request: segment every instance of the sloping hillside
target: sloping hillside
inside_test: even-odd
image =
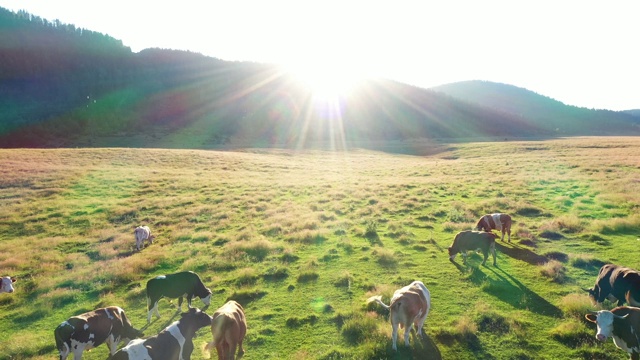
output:
[[[456,93],[423,89],[387,80],[367,80],[350,94],[331,101],[315,99],[309,89],[275,65],[244,62],[228,62],[190,52],[161,49],[149,49],[134,53],[120,41],[106,35],[43,19],[23,12],[15,13],[0,9],[0,31],[8,35],[0,38],[0,136],[0,147],[42,147],[99,146],[205,148],[224,146],[257,146],[306,147],[322,144],[334,147],[356,142],[362,146],[367,143],[423,139],[545,137],[553,136],[640,133],[617,113],[572,109],[546,98],[533,96],[530,92],[514,93],[515,87],[501,86],[490,92],[480,89],[474,91],[487,94],[482,99]]]
[[[447,94],[461,100],[481,105],[521,116],[537,126],[553,131],[559,135],[604,135],[623,134],[627,131],[637,133],[636,121],[627,112],[618,112],[607,110],[594,110],[567,105],[561,102],[525,89],[511,85],[486,81],[465,81],[434,87],[432,90]]]

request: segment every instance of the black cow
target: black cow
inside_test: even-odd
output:
[[[210,305],[212,291],[204,285],[198,275],[190,271],[186,272],[179,272],[174,274],[162,275],[148,281],[146,287],[148,311],[148,319],[147,323],[150,323],[153,310],[159,319],[158,303],[160,299],[164,297],[171,298],[179,298],[178,309],[180,312],[182,307],[183,298],[186,294],[188,307],[191,308],[191,301],[194,296],[201,298],[205,305]]]
[[[622,306],[626,302],[633,306],[640,306],[640,273],[635,270],[613,264],[605,264],[600,270],[594,287],[590,289],[582,289],[588,292],[591,299],[596,304],[601,303],[607,298],[613,302],[617,301],[617,306]]]
[[[640,308],[622,306],[614,308],[612,311],[603,310],[585,315],[586,319],[591,322],[596,323],[597,327],[596,339],[605,342],[610,336],[616,346],[630,354],[630,360],[640,360]]]
[[[63,322],[55,329],[54,334],[57,348],[59,352],[60,360],[65,360],[73,352],[75,360],[80,360],[84,350],[88,350],[98,346],[105,342],[109,348],[110,354],[114,354],[120,341],[137,338],[143,336],[142,332],[134,328],[126,316],[124,310],[119,307],[113,306],[99,309],[76,316],[74,316]]]
[[[197,308],[192,308],[187,312],[182,314],[181,318],[167,327],[155,336],[145,339],[138,339],[130,341],[127,345],[118,351],[113,355],[112,360],[189,360],[193,351],[194,347],[192,339],[198,329],[211,325],[211,317]]]

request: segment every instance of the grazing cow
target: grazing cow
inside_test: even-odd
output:
[[[475,230],[479,231],[484,230],[482,231],[490,232],[494,229],[502,233],[501,241],[504,241],[504,237],[506,232],[508,235],[508,242],[510,242],[512,220],[510,216],[506,214],[498,213],[488,214],[481,217],[476,225]]]
[[[626,302],[630,305],[640,307],[640,273],[635,270],[613,264],[605,264],[600,270],[594,287],[590,289],[582,289],[588,292],[592,301],[597,304],[601,303],[607,298],[613,302],[617,301],[617,306],[622,306]]]
[[[127,345],[114,354],[111,360],[189,360],[194,349],[193,338],[196,332],[200,329],[211,324],[211,317],[204,312],[196,308],[191,308],[187,312],[182,314],[179,320],[173,323],[156,335],[145,339],[138,339],[130,341]]]
[[[143,336],[142,332],[134,328],[125,314],[124,310],[116,306],[113,306],[99,309],[76,316],[74,316],[63,322],[55,329],[54,334],[60,360],[65,360],[73,352],[75,360],[80,360],[84,350],[88,350],[98,346],[105,342],[109,348],[110,356],[114,354],[120,341],[132,339]]]
[[[134,231],[136,243],[136,248],[139,252],[142,246],[143,248],[144,242],[146,240],[148,241],[148,245],[153,243],[155,236],[151,234],[151,229],[147,226],[137,226]]]
[[[395,291],[393,296],[389,305],[383,303],[380,296],[374,296],[368,299],[368,303],[373,302],[377,302],[386,309],[390,309],[390,318],[392,325],[392,346],[393,350],[397,350],[397,342],[398,326],[404,327],[404,335],[405,345],[409,347],[409,335],[411,327],[415,325],[418,336],[422,337],[422,330],[424,323],[431,308],[430,293],[423,283],[419,281],[414,281],[409,285]]]
[[[482,265],[485,265],[489,252],[491,252],[493,259],[493,265],[496,266],[496,259],[495,240],[497,236],[491,232],[469,231],[462,231],[456,235],[452,244],[448,249],[450,261],[454,261],[457,254],[461,253],[463,257],[463,263],[466,263],[467,251],[474,251],[479,249],[483,252],[484,258]]]
[[[191,308],[191,301],[194,296],[201,298],[205,305],[210,305],[212,291],[204,285],[198,275],[190,271],[166,275],[162,275],[148,281],[146,285],[146,290],[148,310],[148,323],[150,323],[152,314],[155,311],[157,319],[159,318],[158,303],[160,299],[164,297],[169,298],[179,298],[178,307],[178,311],[182,311],[183,296],[186,295],[188,308]]]
[[[633,307],[621,306],[610,310],[603,310],[585,315],[586,319],[591,322],[596,323],[597,327],[596,339],[603,342],[607,340],[610,336],[616,346],[630,354],[630,360],[640,360],[640,308]]]
[[[235,301],[231,300],[218,309],[213,315],[211,323],[211,329],[213,340],[205,347],[209,352],[215,346],[219,360],[234,360],[236,347],[239,347],[238,352],[238,357],[240,357],[245,353],[242,344],[246,333],[247,325],[243,307]]]
[[[5,277],[0,278],[0,293],[10,293],[14,292],[15,288],[14,290],[13,284],[18,280],[16,278],[7,276],[3,276]]]

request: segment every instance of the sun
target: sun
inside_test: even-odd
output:
[[[315,63],[313,64],[299,64],[287,66],[287,70],[294,78],[298,82],[311,93],[312,98],[317,101],[332,101],[349,96],[356,89],[357,89],[364,79],[364,76],[358,71],[351,67],[345,65],[326,63]]]

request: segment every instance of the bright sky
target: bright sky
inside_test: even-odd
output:
[[[640,108],[640,57],[638,21],[640,2],[633,0],[598,1],[586,0],[418,0],[414,1],[342,0],[185,0],[178,1],[120,0],[103,1],[78,0],[0,0],[0,6],[14,11],[23,10],[41,17],[104,33],[121,40],[134,51],[155,47],[189,50],[222,59],[276,63],[313,71],[322,67],[326,71],[340,66],[344,72],[389,78],[425,88],[465,80],[487,80],[519,86],[575,106],[620,110]]]

